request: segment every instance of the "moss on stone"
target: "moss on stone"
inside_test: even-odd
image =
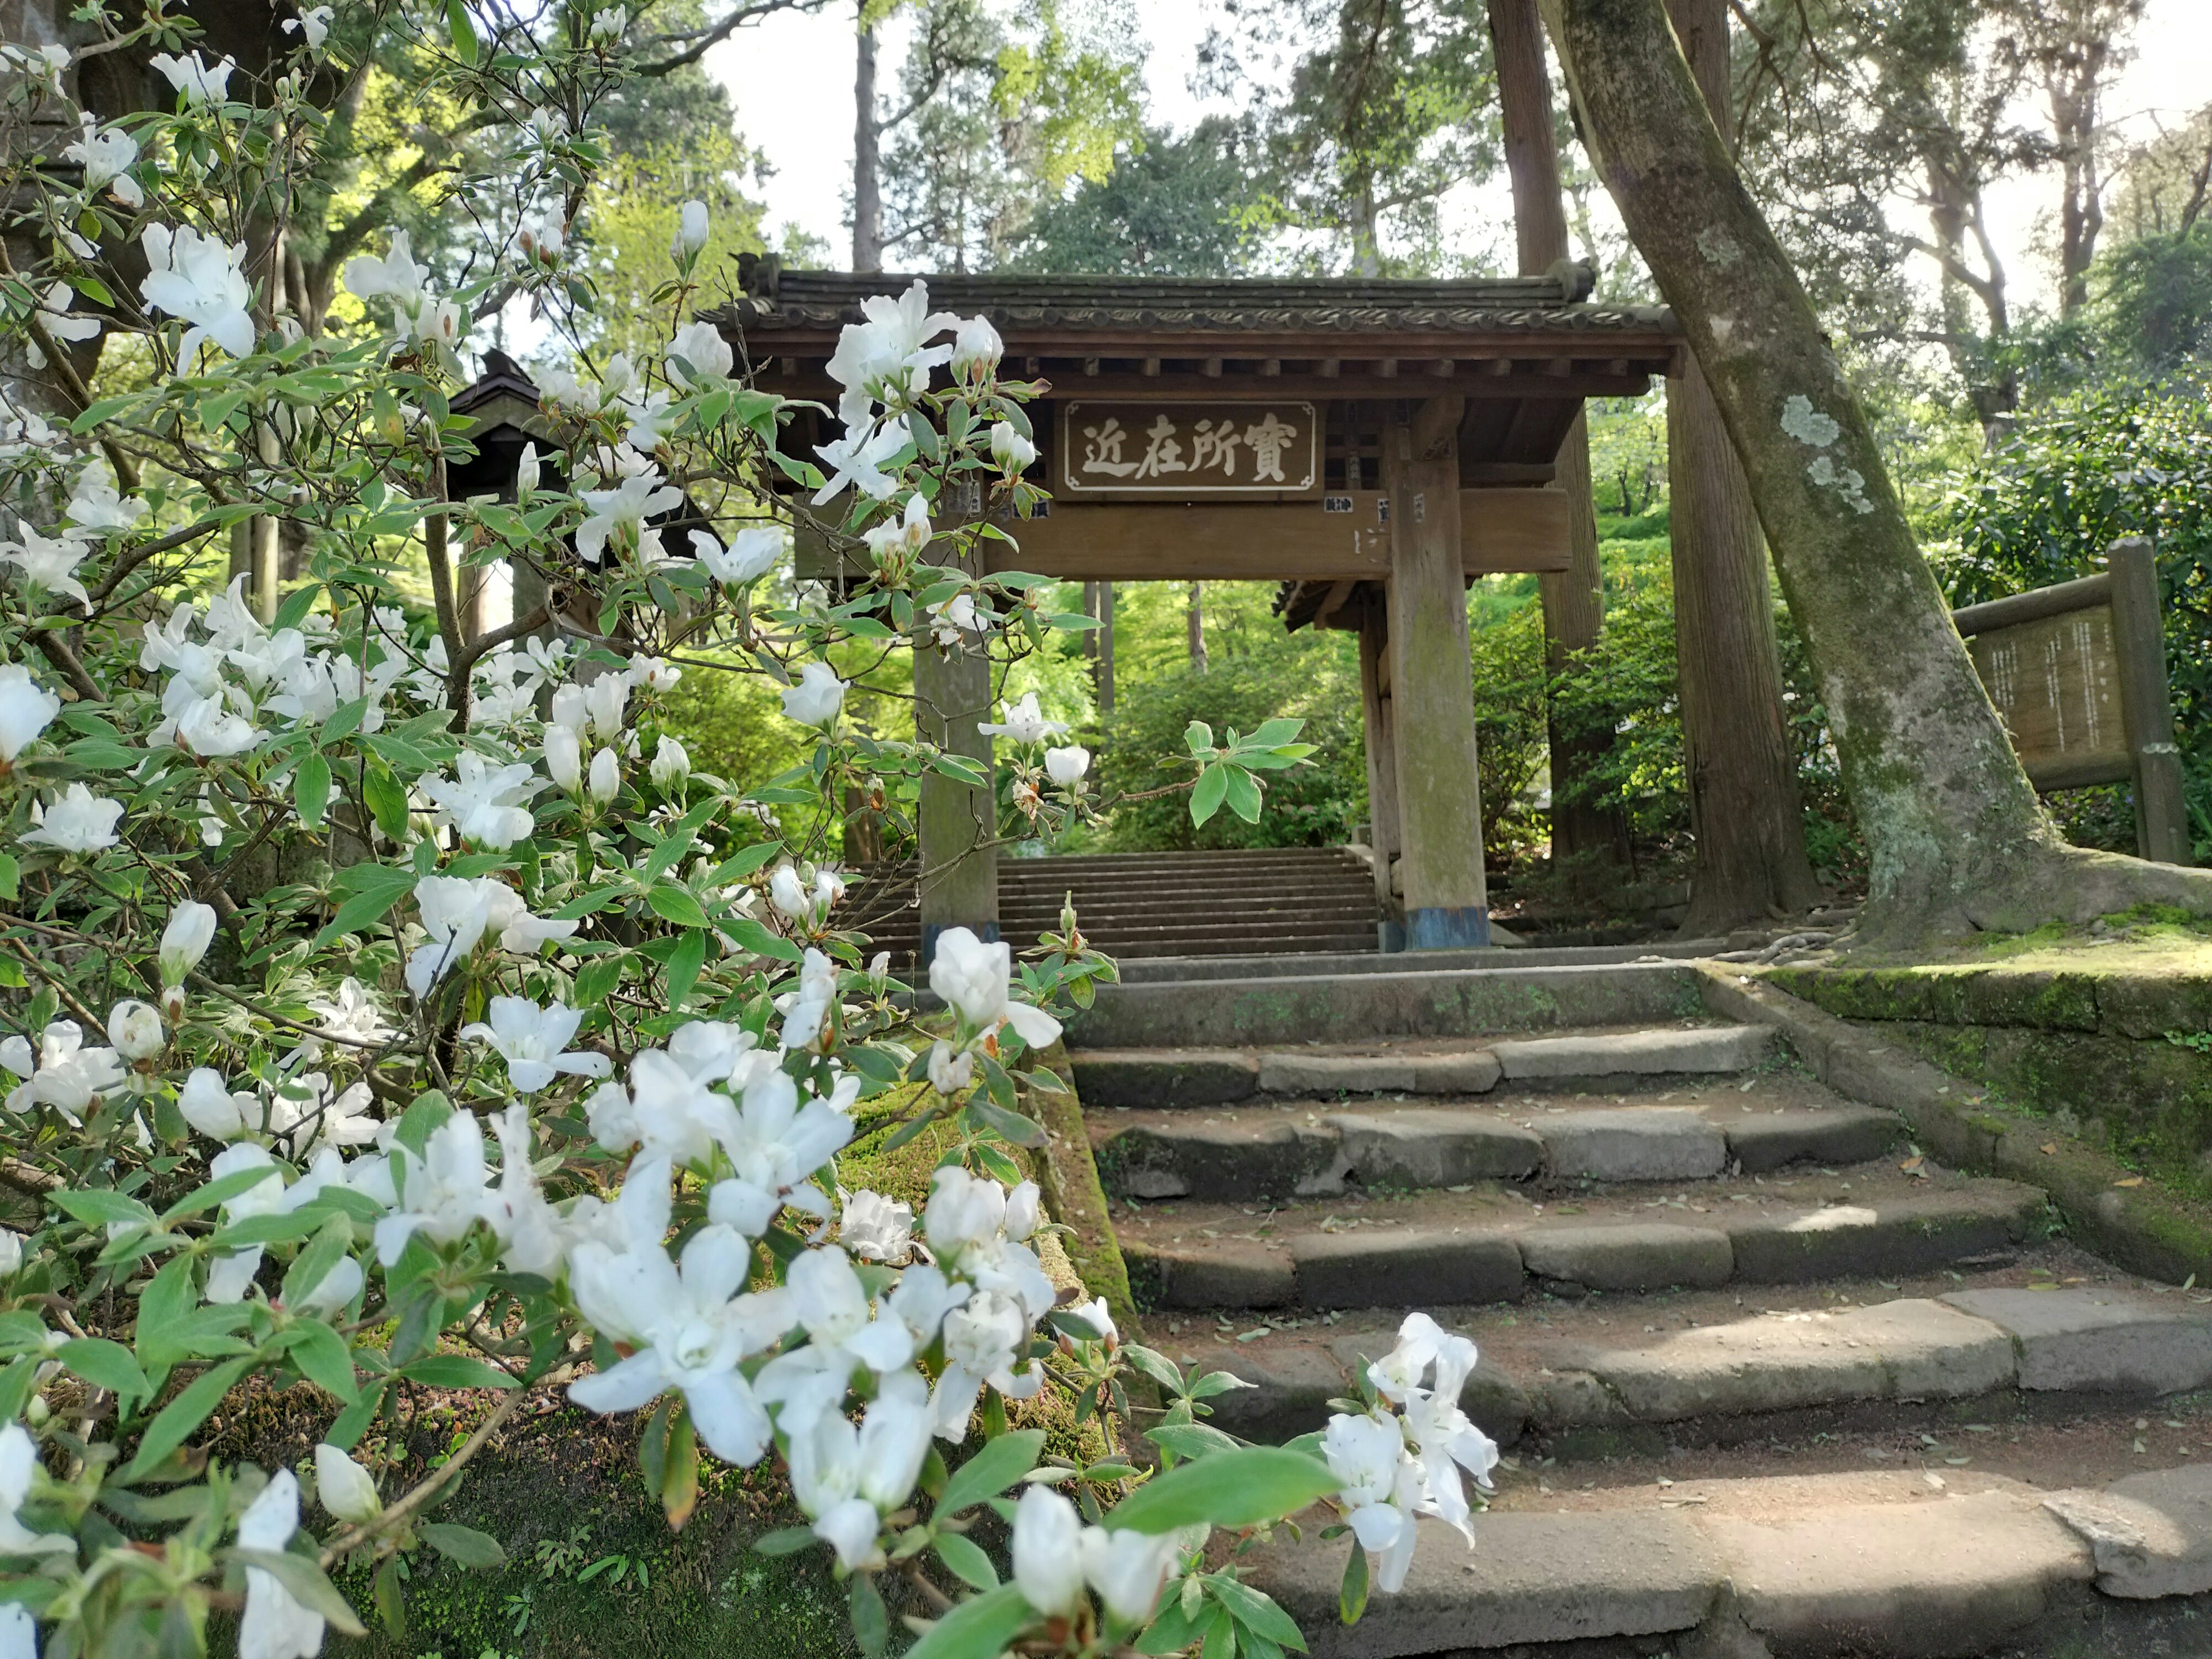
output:
[[[1091,1295],[1103,1297],[1117,1325],[1133,1326],[1138,1310],[1126,1265],[1115,1233],[1066,1048],[1056,1043],[1041,1062],[1064,1083],[1064,1092],[1032,1090],[1024,1094],[1024,1109],[1047,1129],[1047,1144],[1031,1161],[1053,1215],[1074,1231],[1062,1243],[1073,1266]]]

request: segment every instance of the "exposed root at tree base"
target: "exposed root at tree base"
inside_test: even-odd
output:
[[[2082,926],[2096,919],[2148,905],[2166,906],[2194,916],[2212,918],[2212,871],[2160,864],[2105,852],[2061,845],[2033,848],[1966,892],[1905,891],[1869,898],[1849,951],[1889,954],[1953,945],[1985,933],[2024,933],[2048,925]]]

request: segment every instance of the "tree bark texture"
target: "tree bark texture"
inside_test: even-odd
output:
[[[1522,275],[1543,274],[1570,254],[1541,23],[1535,0],[1489,0],[1489,19],[1499,88],[1504,150],[1512,190],[1519,270]],[[1586,422],[1578,416],[1557,456],[1555,486],[1568,496],[1571,564],[1567,570],[1540,575],[1547,672],[1558,675],[1573,654],[1597,645],[1602,623],[1602,587]],[[1553,862],[1591,887],[1630,861],[1626,828],[1621,815],[1571,796],[1610,746],[1609,732],[1567,734],[1555,716],[1547,721],[1553,805],[1550,811]]]
[[[1208,672],[1209,665],[1203,622],[1203,583],[1193,582],[1188,585],[1186,617],[1188,657],[1192,671],[1201,675]]]
[[[1765,547],[1742,468],[1695,356],[1667,389],[1671,543],[1680,702],[1694,846],[1691,898],[1681,935],[1705,938],[1754,921],[1808,909],[1822,896],[1806,854],[1802,807],[1782,699],[1782,679]],[[1674,27],[1725,145],[1729,131],[1729,43],[1726,0],[1667,0]]]
[[[881,132],[877,106],[877,34],[867,0],[860,0],[856,33],[855,104],[852,270],[856,272],[877,271],[882,268],[883,234],[879,147]]]
[[[1602,177],[1705,372],[1746,472],[1795,619],[1810,650],[1850,796],[1870,851],[1870,900],[1862,934],[1868,942],[1909,942],[1934,932],[2078,921],[2148,900],[2212,912],[2212,880],[2204,874],[2064,846],[2028,783],[1914,540],[1875,440],[1793,269],[1738,176],[1657,0],[1542,0]]]

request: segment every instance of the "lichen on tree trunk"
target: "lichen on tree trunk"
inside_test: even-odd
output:
[[[1629,232],[1689,337],[1742,463],[1795,620],[1808,646],[1871,864],[1866,941],[1899,945],[1936,933],[2075,921],[2149,901],[2212,914],[2212,875],[2066,847],[2030,787],[1916,544],[1873,435],[1796,275],[1737,174],[1657,0],[1541,0],[1597,163]]]

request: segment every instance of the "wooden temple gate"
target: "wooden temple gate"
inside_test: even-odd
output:
[[[1489,943],[1465,588],[1475,575],[1569,568],[1568,502],[1551,484],[1558,450],[1586,398],[1638,397],[1679,362],[1680,335],[1663,310],[1589,303],[1589,270],[1565,264],[1549,276],[1479,281],[1202,280],[1038,276],[931,277],[933,307],[988,317],[1006,343],[1008,368],[1050,388],[1030,410],[1041,454],[1031,477],[1054,491],[1048,512],[1008,526],[1020,547],[984,542],[989,566],[1081,581],[1269,580],[1286,583],[1285,622],[1358,630],[1378,896],[1402,894],[1403,945],[1412,950],[1468,948]],[[744,295],[716,318],[765,390],[835,404],[825,363],[866,296],[903,292],[911,276],[786,271],[771,258],[744,262]],[[918,816],[923,955],[950,926],[998,935],[994,792],[926,776]],[[990,765],[991,684],[983,653],[915,652],[918,726],[922,738]],[[817,538],[801,538],[799,574],[835,576],[838,557]],[[819,418],[793,446],[801,453],[835,431]]]

